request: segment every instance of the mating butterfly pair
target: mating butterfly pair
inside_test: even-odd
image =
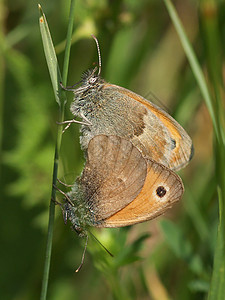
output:
[[[182,168],[188,164],[193,155],[193,147],[191,139],[185,131],[172,117],[155,105],[142,97],[124,88],[106,82],[100,77],[101,65],[100,52],[97,40],[94,36],[96,42],[99,56],[99,69],[89,70],[83,74],[80,87],[62,87],[66,90],[74,92],[74,99],[71,105],[71,111],[75,117],[80,117],[82,122],[74,120],[70,122],[81,123],[81,145],[86,154],[86,164],[81,175],[75,182],[71,192],[67,194],[69,200],[64,205],[64,216],[71,221],[74,229],[81,234],[86,234],[87,226],[106,227],[120,227],[134,224],[151,219],[161,214],[175,202],[181,198],[184,190],[181,179],[174,171]]]

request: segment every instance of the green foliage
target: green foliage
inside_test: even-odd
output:
[[[158,219],[128,228],[93,230],[97,238],[115,257],[110,256],[95,240],[90,238],[84,265],[78,275],[74,271],[80,263],[84,242],[63,222],[60,207],[56,206],[56,213],[48,294],[48,299],[196,299],[223,299],[224,273],[224,224],[225,166],[224,151],[224,91],[222,75],[222,67],[224,63],[224,2],[201,1],[199,8],[194,1],[176,1],[176,8],[203,70],[208,83],[203,93],[197,84],[186,55],[180,43],[181,39],[174,30],[173,25],[163,1],[105,0],[89,0],[75,2],[74,27],[70,57],[68,86],[79,81],[81,73],[97,61],[96,45],[90,37],[92,33],[98,37],[102,55],[102,75],[106,80],[130,89],[148,98],[150,91],[154,93],[184,127],[193,139],[195,148],[195,155],[190,165],[180,172],[185,188],[185,194],[180,204],[172,208],[165,217],[174,220]],[[58,96],[56,86],[53,92],[45,58],[38,25],[38,4],[22,0],[18,2],[0,2],[0,104],[1,116],[0,139],[0,166],[1,212],[0,252],[1,262],[0,289],[2,299],[39,299],[40,295],[45,253],[49,203],[51,197],[53,165],[59,115],[54,96]],[[79,144],[79,126],[74,124],[63,134],[59,160],[59,178],[70,185],[83,168],[84,160]],[[66,68],[62,66],[69,14],[69,2],[57,0],[44,3],[42,7],[47,17],[60,68],[66,81]],[[72,119],[68,108],[73,96],[67,93],[68,99],[65,109],[65,119]],[[206,106],[202,95],[209,90]],[[61,195],[57,193],[57,200],[61,200]]]

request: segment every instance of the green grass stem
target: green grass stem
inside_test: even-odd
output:
[[[208,299],[213,300],[220,300],[224,299],[225,291],[225,208],[225,174],[224,170],[225,162],[225,150],[224,107],[221,95],[222,93],[222,72],[221,68],[222,64],[222,57],[219,49],[221,49],[219,34],[219,27],[217,23],[217,3],[214,1],[201,1],[200,11],[202,14],[202,25],[204,36],[205,45],[208,68],[208,72],[211,86],[210,87],[210,92],[199,63],[188,39],[178,16],[173,5],[170,0],[164,0],[170,16],[177,32],[198,84],[212,120],[215,136],[215,143],[214,147],[215,151],[215,172],[217,177],[218,187],[217,185],[219,204],[219,218],[218,231],[214,257],[214,263],[212,275],[212,279]]]
[[[175,8],[170,0],[163,0],[167,8],[172,21],[177,32],[181,43],[188,59],[194,75],[196,79],[203,97],[207,106],[209,112],[212,120],[216,136],[218,137],[219,135],[218,130],[218,126],[216,120],[211,97],[209,90],[206,83],[204,75],[202,71],[199,63],[191,45],[188,39],[184,29],[176,11]]]
[[[64,108],[66,101],[65,93],[63,92],[61,93],[60,83],[61,81],[65,84],[67,80],[67,76],[69,60],[71,41],[72,32],[73,28],[73,18],[75,7],[75,0],[71,0],[69,23],[68,27],[67,38],[63,71],[63,76],[61,80],[61,76],[56,56],[55,51],[48,26],[47,21],[43,12],[39,4],[40,18],[40,28],[43,44],[45,54],[51,79],[56,101],[59,106],[59,116],[58,118],[59,122],[62,122],[64,118]],[[46,250],[44,269],[42,282],[42,286],[40,299],[45,300],[47,295],[49,276],[50,265],[52,244],[54,223],[55,209],[55,201],[54,203],[56,192],[53,186],[56,184],[58,171],[59,151],[61,146],[62,134],[62,127],[58,125],[57,130],[57,135],[55,149],[54,164],[53,169],[52,190],[50,203],[49,214],[49,219]]]

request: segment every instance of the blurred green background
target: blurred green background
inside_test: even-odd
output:
[[[216,178],[214,172],[213,135],[211,120],[163,1],[151,0],[86,0],[76,2],[74,22],[74,32],[69,71],[68,86],[78,81],[82,72],[97,62],[96,46],[90,35],[95,34],[99,40],[102,57],[102,75],[107,81],[127,88],[149,99],[152,92],[159,99],[156,104],[164,107],[186,130],[192,138],[195,148],[195,156],[189,165],[179,173],[184,182],[185,192],[183,199],[163,216],[151,221],[128,228],[93,230],[98,239],[115,255],[113,259],[95,241],[90,239],[84,266],[78,274],[74,272],[80,262],[85,242],[71,230],[69,224],[64,225],[60,207],[56,207],[56,215],[48,295],[48,299],[152,299],[156,300],[177,299],[205,299],[210,283],[218,218],[218,204],[216,190]],[[0,234],[0,299],[39,299],[44,261],[48,220],[48,210],[51,192],[52,175],[58,113],[44,54],[38,23],[39,13],[36,1],[0,1],[0,109],[1,113],[0,150],[1,227]],[[225,4],[221,1],[215,7],[212,1],[177,0],[175,5],[190,40],[205,72],[207,63],[207,52],[203,27],[204,21],[210,18],[218,24],[218,35],[221,40],[221,48],[215,50],[215,56],[224,54],[225,28]],[[79,126],[74,124],[63,134],[59,178],[70,185],[83,168],[84,160],[79,144]],[[47,18],[60,66],[62,67],[70,1],[41,1],[41,4]],[[65,119],[71,119],[69,105],[72,100],[72,93],[67,93],[68,98]],[[63,198],[58,194],[59,202]]]

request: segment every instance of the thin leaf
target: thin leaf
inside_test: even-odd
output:
[[[219,138],[219,132],[214,110],[212,103],[212,101],[211,96],[208,89],[205,78],[198,61],[191,45],[188,39],[181,22],[173,5],[171,1],[169,0],[163,0],[168,10],[168,12],[174,25],[179,37],[182,44],[184,50],[191,66],[193,73],[197,81],[203,97],[209,111],[217,138]]]
[[[55,96],[56,102],[61,106],[60,96],[59,94],[61,90],[59,83],[62,82],[61,74],[59,68],[55,51],[51,37],[51,36],[47,22],[45,15],[42,10],[41,6],[39,5],[38,5],[40,13],[39,23],[43,44],[45,54],[48,67],[52,83],[53,89]]]
[[[225,253],[224,236],[225,232],[224,231],[224,220],[222,220],[222,213],[220,209],[220,220],[218,228],[218,232],[217,241],[214,258],[214,264],[212,280],[208,299],[213,300],[223,300],[224,298],[225,293],[224,289],[225,285]],[[222,196],[220,188],[218,191],[220,205],[222,205]]]

